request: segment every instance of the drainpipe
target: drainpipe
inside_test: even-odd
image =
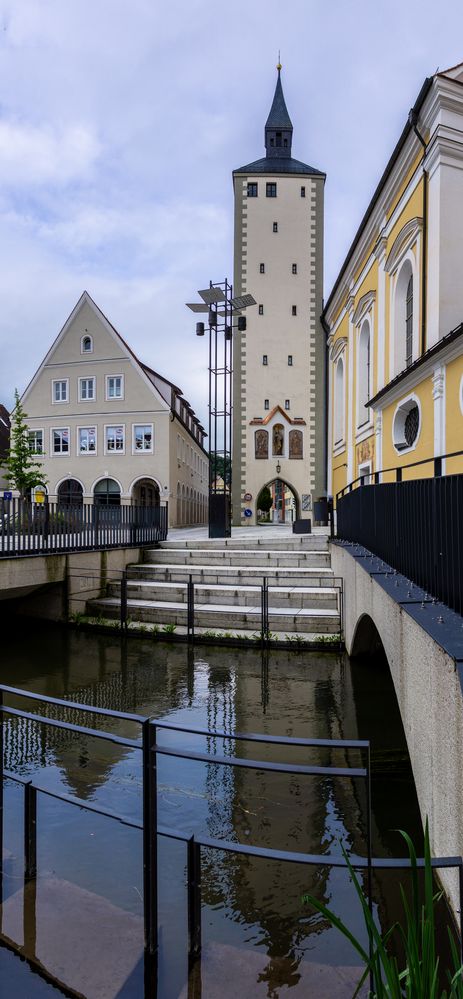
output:
[[[421,287],[422,292],[421,299],[421,312],[422,316],[421,327],[421,356],[426,352],[426,321],[427,299],[427,251],[428,207],[427,203],[428,199],[428,174],[424,165],[427,149],[427,145],[417,126],[418,120],[418,113],[413,107],[409,113],[408,119],[410,125],[423,148],[423,206],[422,210],[423,222],[422,274]]]
[[[329,351],[327,339],[325,341],[325,355],[324,386],[325,390],[324,409],[324,452],[325,474],[325,493],[328,497],[328,483],[327,479],[328,473],[328,462],[329,458],[328,449],[328,426],[329,404]],[[322,328],[328,339],[330,334],[330,328],[323,315],[320,318]]]

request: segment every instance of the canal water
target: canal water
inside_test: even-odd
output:
[[[407,853],[399,829],[407,830],[422,853],[422,829],[402,725],[389,671],[380,656],[361,663],[333,653],[271,651],[266,660],[259,651],[196,646],[191,653],[182,645],[89,634],[84,631],[24,625],[24,630],[2,638],[1,682],[36,692],[212,730],[326,739],[372,739],[372,831],[374,856],[402,856]],[[159,999],[242,996],[348,998],[360,976],[359,960],[351,945],[301,898],[308,890],[334,909],[366,943],[358,902],[347,872],[333,868],[314,868],[204,849],[202,877],[203,961],[188,976],[185,843],[159,839],[159,890],[160,928]],[[23,821],[24,795],[22,786],[7,780],[4,795],[4,839],[3,934],[62,982],[89,999],[144,999],[142,955],[142,844],[140,831],[39,794],[37,820],[37,923],[32,928],[22,908]],[[341,842],[350,854],[366,855],[367,819],[365,781],[342,778],[288,775],[162,756],[158,758],[158,823],[188,833],[285,850],[339,856]],[[141,818],[141,752],[13,718],[4,727],[5,768],[13,773],[40,780],[42,785],[133,817]],[[163,731],[159,742],[177,748],[282,762],[362,766],[359,751],[306,750],[231,741]],[[0,994],[38,999],[61,994],[0,946]],[[383,929],[399,914],[398,876],[390,872],[374,876],[374,912]],[[83,718],[78,721],[131,737],[139,734],[133,723]]]

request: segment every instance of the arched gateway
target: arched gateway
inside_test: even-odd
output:
[[[290,524],[300,517],[300,503],[298,494],[294,487],[278,476],[269,482],[260,490],[256,502],[256,520],[261,523]]]

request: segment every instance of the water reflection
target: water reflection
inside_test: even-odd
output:
[[[146,640],[122,640],[48,627],[37,636],[5,639],[1,681],[37,692],[117,710],[135,712],[206,729],[314,738],[355,739],[371,737],[373,761],[373,852],[380,855],[404,853],[402,842],[390,826],[405,828],[417,841],[422,831],[400,718],[389,674],[382,663],[354,664],[336,655],[257,651],[197,648],[189,654],[183,646],[152,644]],[[203,996],[229,994],[218,969],[226,961],[235,995],[277,996],[291,987],[291,995],[349,996],[358,977],[355,953],[326,922],[301,904],[302,893],[310,890],[359,930],[353,891],[345,872],[327,868],[308,869],[295,865],[208,850],[203,852]],[[321,854],[339,853],[339,840],[353,853],[366,853],[366,796],[363,781],[330,777],[316,778],[187,761],[161,756],[158,762],[159,820],[163,825],[242,843]],[[48,830],[40,840],[40,871],[92,893],[140,922],[142,877],[140,836],[122,828],[109,829],[108,820],[78,812],[54,801],[40,805],[39,828]],[[14,719],[5,728],[6,769],[32,775],[41,770],[41,782],[130,815],[140,815],[140,752]],[[160,998],[167,999],[187,993],[185,890],[185,846],[164,840],[160,842],[160,903],[162,930]],[[164,744],[278,762],[359,765],[358,751],[300,750],[163,731],[159,738]],[[5,836],[18,874],[21,801],[11,791]],[[375,879],[375,907],[384,925],[394,911],[391,875]],[[105,727],[131,737],[137,734],[132,723],[105,720]],[[124,996],[141,999],[141,984],[136,975],[125,987]],[[189,989],[199,988],[196,968]],[[81,725],[90,723],[82,712]]]

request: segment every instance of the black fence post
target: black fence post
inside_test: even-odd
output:
[[[200,956],[201,950],[201,858],[200,845],[192,835],[187,844],[188,918],[188,954],[190,962],[195,960]]]
[[[402,480],[402,469],[401,467],[397,467],[396,470],[396,482],[401,482]]]
[[[3,691],[0,689],[0,933],[2,930],[3,896],[3,831],[4,827],[3,818],[3,812],[4,768],[4,757],[3,734],[4,736],[3,721],[4,717],[3,712]]]
[[[371,916],[373,917],[372,877],[372,834],[371,811],[371,760],[370,745],[368,745],[367,752],[366,794],[367,814],[367,882],[368,904]],[[368,931],[369,941],[369,952],[370,962],[373,955],[373,941],[370,927]],[[370,963],[370,990],[373,995],[373,970]]]
[[[434,476],[437,477],[441,477],[442,475],[442,457],[435,457],[434,460]]]
[[[268,580],[265,575],[262,580],[261,595],[261,643],[262,647],[268,644],[269,638],[268,602]]]
[[[93,509],[94,536],[94,547],[99,547],[99,508],[98,504],[94,504]]]
[[[37,815],[37,793],[36,789],[30,781],[24,787],[25,802],[24,803],[25,810],[24,815],[24,861],[25,879],[28,881],[36,877],[37,867],[36,833]]]
[[[127,570],[123,569],[121,577],[120,590],[120,621],[121,629],[127,630]]]
[[[187,626],[188,640],[194,643],[194,584],[192,575],[190,573],[187,585]]]
[[[144,940],[145,952],[152,957],[157,954],[158,944],[157,872],[157,760],[155,748],[156,742],[156,726],[147,718],[143,723],[142,732],[143,774],[143,858],[144,910]]]

